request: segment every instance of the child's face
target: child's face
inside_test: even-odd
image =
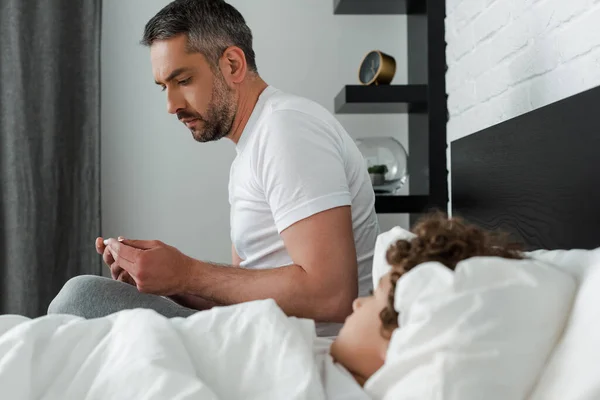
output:
[[[387,273],[381,279],[373,295],[356,299],[353,304],[353,312],[346,320],[331,348],[331,354],[333,358],[351,372],[359,382],[363,383],[380,368],[384,363],[389,341],[383,334],[382,323],[379,314],[386,307],[388,300],[388,294],[391,287],[390,277]]]

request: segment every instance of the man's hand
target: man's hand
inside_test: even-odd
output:
[[[127,272],[121,268],[118,264],[114,259],[108,247],[104,245],[104,239],[100,237],[96,239],[95,245],[97,253],[103,256],[103,261],[108,267],[111,271],[111,277],[115,280],[130,284],[135,286],[135,282]]]
[[[149,293],[166,296],[186,293],[193,263],[193,259],[185,255],[175,248],[158,241],[135,240],[119,239],[121,240],[109,239],[107,248],[115,261],[120,267],[129,274],[140,292]]]

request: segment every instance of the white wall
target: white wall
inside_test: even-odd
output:
[[[600,84],[600,0],[447,0],[446,38],[448,43],[447,52],[448,67],[447,78],[448,103],[450,114],[448,133],[448,142],[596,86]]]
[[[229,213],[227,190],[229,167],[235,153],[233,144],[226,140],[215,143],[201,144],[194,142],[186,128],[167,112],[165,98],[153,82],[148,49],[138,44],[145,24],[159,9],[168,4],[168,0],[104,0],[103,5],[102,63],[102,209],[103,235],[160,239],[195,257],[218,262],[230,262]],[[406,82],[406,35],[405,18],[401,16],[333,16],[331,0],[231,0],[232,4],[244,15],[254,34],[259,72],[267,82],[281,89],[313,99],[333,111],[333,99],[343,85],[357,83],[358,64],[368,50],[379,49],[395,56],[399,63],[395,83]],[[406,146],[407,119],[400,115],[338,115],[339,119],[353,137],[372,135],[394,135]],[[381,215],[382,229],[407,222],[405,216]]]

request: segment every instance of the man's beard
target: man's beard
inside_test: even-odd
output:
[[[213,83],[212,97],[204,117],[198,113],[191,113],[184,111],[177,114],[179,119],[183,118],[188,119],[194,118],[198,119],[200,123],[198,127],[190,128],[194,139],[199,142],[207,142],[219,140],[230,133],[237,110],[237,106],[232,91],[227,86],[222,76],[215,72],[215,77]]]

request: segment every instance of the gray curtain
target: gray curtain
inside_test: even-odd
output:
[[[33,317],[44,315],[51,300],[69,278],[81,274],[101,274],[101,261],[94,250],[94,240],[100,231],[100,37],[101,1],[95,0],[0,0],[0,290],[0,314],[12,313]]]

